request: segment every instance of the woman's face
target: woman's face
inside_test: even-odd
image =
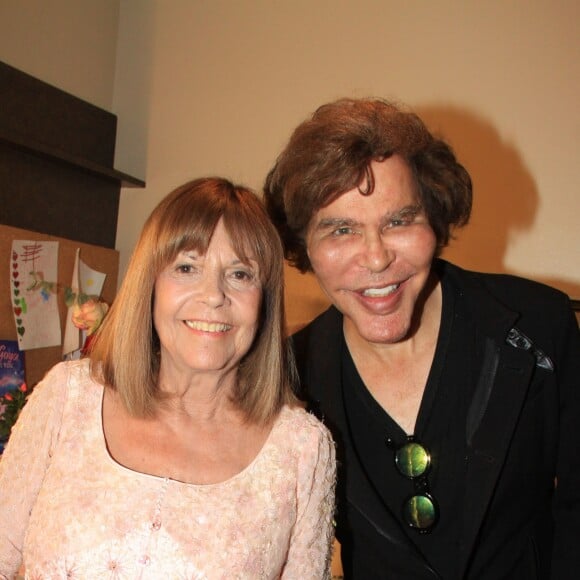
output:
[[[182,373],[212,373],[220,376],[237,366],[252,344],[258,327],[262,293],[258,264],[251,256],[245,262],[236,254],[221,220],[215,230],[206,253],[202,255],[195,251],[181,252],[174,261],[161,272],[156,281],[153,320],[161,345],[161,363],[163,371],[176,371]]]

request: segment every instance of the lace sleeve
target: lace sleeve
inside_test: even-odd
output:
[[[8,443],[0,460],[0,540],[0,578],[14,578],[21,564],[23,543],[30,515],[47,469],[59,429],[66,390],[65,386],[67,381],[65,365],[59,364],[50,371],[34,389],[13,429]]]
[[[295,579],[323,579],[330,578],[331,551],[334,537],[333,522],[336,468],[334,443],[327,429],[318,421],[314,431],[312,445],[303,445],[297,483],[297,499],[298,507],[296,523],[291,535],[288,556],[281,578],[286,580]]]

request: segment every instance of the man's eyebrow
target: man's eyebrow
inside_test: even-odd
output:
[[[340,227],[354,227],[360,225],[360,222],[354,219],[345,217],[327,217],[318,221],[314,227],[315,230],[323,230]],[[381,219],[381,223],[386,223],[395,218],[406,217],[410,216],[413,217],[422,211],[422,207],[419,203],[414,203],[384,214]]]
[[[351,227],[357,225],[358,223],[357,221],[349,218],[343,218],[339,217],[335,218],[330,217],[328,218],[324,218],[317,222],[314,229],[319,230],[324,230],[337,227],[344,227],[348,226]]]
[[[387,213],[382,217],[381,222],[385,223],[393,219],[404,217],[414,217],[423,210],[421,204],[410,204],[391,212]]]

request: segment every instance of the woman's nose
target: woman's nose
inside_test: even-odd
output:
[[[200,301],[204,302],[209,306],[216,308],[224,304],[226,300],[226,294],[224,290],[223,281],[221,276],[211,273],[206,273],[200,283],[199,296]]]
[[[389,246],[387,241],[378,233],[374,233],[365,236],[364,243],[361,249],[361,253],[359,261],[360,265],[372,272],[379,272],[383,271],[390,265],[394,258],[394,252]]]

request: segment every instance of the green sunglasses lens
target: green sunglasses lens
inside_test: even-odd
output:
[[[398,470],[406,477],[411,478],[415,478],[424,474],[429,467],[431,460],[430,456],[424,447],[417,443],[413,442],[408,442],[399,449],[395,455],[395,460]]]
[[[403,505],[403,515],[406,522],[412,527],[419,530],[427,530],[434,525],[436,518],[436,509],[433,499],[426,494],[420,494],[410,497]]]
[[[405,444],[395,449],[394,454],[396,468],[400,474],[414,482],[415,493],[405,500],[402,507],[402,516],[407,525],[420,533],[429,533],[438,520],[438,508],[435,500],[429,492],[427,474],[431,465],[431,456],[427,449],[417,442],[410,436]],[[387,447],[394,448],[392,439],[387,438]]]

